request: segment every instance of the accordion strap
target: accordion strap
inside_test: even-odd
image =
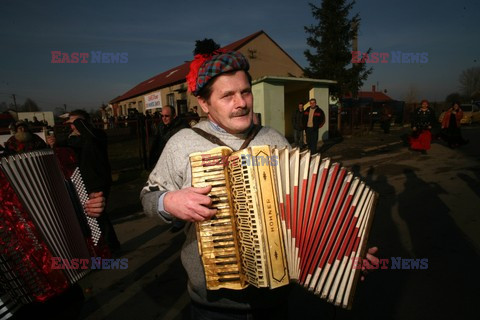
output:
[[[222,146],[230,147],[220,139],[217,137],[199,128],[193,127],[195,128],[191,128],[192,130],[204,138],[215,144]],[[261,129],[263,127],[260,125],[254,125],[248,133],[246,138],[239,150],[241,150],[247,147]]]

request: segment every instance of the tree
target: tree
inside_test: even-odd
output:
[[[405,103],[413,105],[420,102],[419,99],[419,93],[417,87],[414,85],[410,85],[407,93],[405,97]]]
[[[4,102],[0,102],[0,112],[4,112],[4,111],[8,110],[9,107],[6,102],[2,101]]]
[[[464,98],[457,92],[455,92],[450,94],[445,98],[445,102],[447,106],[449,106],[453,103],[456,102],[460,102],[460,103],[464,101]]]
[[[470,100],[480,99],[480,67],[473,67],[462,71],[459,78],[461,93]]]
[[[341,99],[345,94],[350,93],[355,97],[359,89],[372,71],[372,68],[367,68],[365,62],[352,63],[352,48],[353,42],[357,35],[360,21],[359,15],[355,14],[352,18],[349,18],[349,14],[355,3],[355,1],[348,2],[344,0],[323,0],[320,8],[309,2],[313,17],[318,20],[318,24],[305,27],[305,30],[309,35],[307,39],[307,43],[313,50],[313,52],[307,49],[304,53],[310,65],[305,70],[305,75],[311,78],[336,80],[337,84],[331,87],[331,94]],[[368,49],[366,53],[369,54],[372,49]]]
[[[40,111],[40,108],[38,106],[32,99],[28,98],[27,98],[25,102],[19,109],[19,111],[28,112],[35,112]]]

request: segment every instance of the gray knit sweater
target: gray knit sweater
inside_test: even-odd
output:
[[[168,142],[158,162],[148,178],[147,184],[142,190],[140,196],[144,210],[147,215],[161,217],[164,222],[169,222],[169,214],[165,212],[158,213],[158,199],[163,193],[184,188],[191,186],[191,169],[189,161],[189,154],[196,152],[204,152],[218,146],[205,139],[190,129],[183,129],[171,138]],[[186,240],[182,249],[181,258],[189,278],[188,289],[192,300],[202,305],[238,309],[264,308],[283,302],[288,291],[288,287],[273,290],[265,289],[258,289],[252,286],[240,291],[226,289],[207,291],[206,288],[204,272],[198,250],[195,228],[194,224],[186,223]],[[234,135],[220,131],[208,121],[202,121],[195,126],[216,136],[234,150],[239,149],[244,140],[244,135]],[[281,147],[288,146],[288,141],[274,129],[264,127],[250,143],[250,146],[259,145],[269,145]]]

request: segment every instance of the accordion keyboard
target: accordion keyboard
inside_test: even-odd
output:
[[[80,202],[83,207],[89,198],[87,191],[82,178],[78,166],[74,171],[70,178],[75,188]],[[89,216],[84,212],[89,226],[91,231],[91,234],[94,245],[98,245],[101,235],[101,231],[98,223],[96,219]]]
[[[207,155],[203,154],[195,154],[190,157],[192,172],[192,187],[203,187],[211,184],[212,189],[209,195],[212,200],[212,208],[217,209],[217,214],[210,220],[197,223],[197,236],[200,255],[202,259],[205,270],[207,286],[210,289],[230,288],[231,289],[243,289],[246,285],[245,277],[241,272],[241,266],[238,251],[237,237],[233,226],[234,220],[231,209],[232,205],[228,190],[230,189],[229,183],[226,178],[225,172],[226,168],[225,163],[228,156],[229,148],[221,147],[215,149]]]

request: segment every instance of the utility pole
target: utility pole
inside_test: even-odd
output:
[[[66,114],[67,110],[67,105],[65,104],[63,104],[65,112]]]
[[[14,103],[15,109],[18,115],[18,110],[16,102],[16,98],[15,94],[12,94],[12,96]]]

